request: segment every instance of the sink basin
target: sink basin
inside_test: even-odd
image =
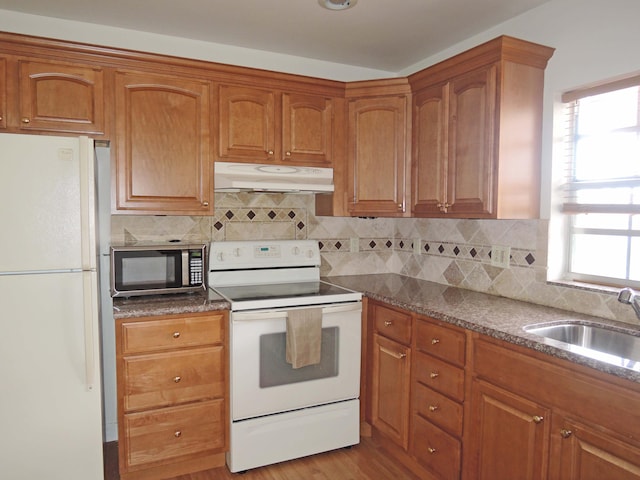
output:
[[[640,337],[631,333],[591,324],[567,323],[557,324],[543,324],[531,325],[524,327],[525,331],[545,338],[546,343],[568,350],[640,372]]]

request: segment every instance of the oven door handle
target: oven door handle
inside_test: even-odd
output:
[[[305,306],[303,307],[291,307],[290,309],[264,310],[248,312],[233,312],[232,317],[232,321],[246,321],[282,319],[286,319],[288,310],[311,308],[317,308],[322,306]],[[349,303],[334,304],[322,307],[322,311],[323,315],[346,312],[358,311],[362,311],[362,302],[351,302]]]

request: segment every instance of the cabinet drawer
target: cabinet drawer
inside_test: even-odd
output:
[[[411,332],[412,328],[411,315],[388,308],[377,305],[374,308],[375,328],[376,332],[386,337],[407,345],[411,342]]]
[[[438,428],[418,415],[413,416],[414,425],[412,442],[413,448],[413,453],[420,463],[435,473],[444,480],[458,479],[460,477],[461,443],[456,439]]]
[[[126,463],[128,467],[133,467],[156,463],[167,463],[181,456],[215,451],[224,448],[226,427],[224,420],[224,400],[220,399],[186,406],[168,408],[148,413],[124,414],[125,447]]]
[[[453,435],[458,436],[462,436],[463,416],[463,408],[461,404],[419,383],[415,383],[413,392],[414,396],[413,403],[415,412]]]
[[[124,387],[123,395],[125,411],[139,410],[147,408],[159,407],[199,400],[224,397],[224,350],[222,346],[215,346],[181,351],[123,357]]]
[[[415,356],[415,379],[420,382],[429,387],[460,402],[464,400],[464,370],[431,356],[418,352]]]
[[[192,346],[215,344],[223,342],[224,314],[220,314],[201,316],[179,316],[156,320],[145,319],[144,321],[125,321],[121,322],[122,346],[122,354],[145,352]]]
[[[466,337],[464,332],[460,332],[419,319],[416,325],[416,346],[420,350],[450,362],[458,366],[464,367],[465,362],[465,353]]]

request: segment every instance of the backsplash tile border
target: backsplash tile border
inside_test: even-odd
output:
[[[632,323],[639,323],[629,308],[619,304],[614,295],[573,289],[547,282],[547,263],[548,220],[390,219],[386,218],[362,219],[346,217],[315,217],[314,212],[314,197],[276,194],[216,194],[214,215],[210,217],[168,216],[112,216],[112,243],[179,240],[188,243],[207,243],[218,240],[271,238],[286,239],[313,239],[319,241],[322,255],[321,274],[326,276],[393,272],[462,288]],[[506,245],[512,247],[509,268],[491,266],[491,245]],[[414,252],[415,240],[420,240],[420,255]],[[351,251],[354,240],[357,245],[357,252]]]

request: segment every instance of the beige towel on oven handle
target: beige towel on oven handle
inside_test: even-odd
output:
[[[320,364],[321,356],[322,314],[322,308],[304,308],[302,309],[292,309],[287,312],[286,329],[286,361],[295,369],[310,365]]]

